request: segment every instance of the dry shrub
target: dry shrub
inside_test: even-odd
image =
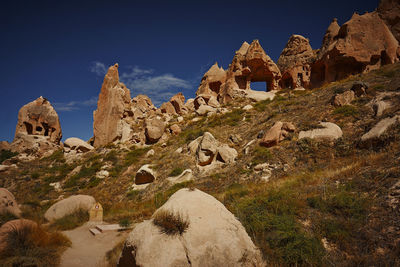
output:
[[[67,237],[58,232],[48,233],[40,226],[26,225],[19,229],[14,229],[5,236],[5,246],[0,255],[0,266],[57,266],[59,262],[61,254],[66,247],[71,245],[71,243]]]
[[[162,233],[169,235],[177,235],[177,234],[181,235],[188,229],[189,225],[187,218],[183,218],[183,216],[179,213],[175,214],[171,212],[163,210],[161,210],[156,213],[153,219],[153,224],[159,227]]]

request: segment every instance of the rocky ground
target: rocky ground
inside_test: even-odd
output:
[[[394,64],[366,74],[352,76],[313,90],[280,90],[274,99],[255,102],[248,98],[238,99],[223,106],[227,113],[198,116],[190,114],[183,116],[184,120],[175,122],[182,131],[164,142],[138,147],[115,144],[103,146],[85,153],[73,161],[67,161],[62,151],[57,151],[47,157],[26,162],[9,160],[17,166],[0,173],[0,186],[12,191],[22,210],[23,217],[44,223],[44,212],[59,199],[78,194],[91,195],[104,206],[104,221],[112,223],[124,222],[135,223],[149,218],[174,192],[184,187],[197,188],[213,196],[227,207],[241,222],[254,243],[260,248],[265,260],[272,265],[398,265],[399,237],[400,223],[398,219],[400,164],[400,130],[398,121],[400,102],[400,64]],[[320,122],[330,122],[341,129],[325,132]],[[359,82],[368,83],[368,88],[359,94],[353,86]],[[382,127],[369,134],[370,138],[363,136],[381,122]],[[151,164],[138,176],[138,172],[146,164]],[[388,128],[382,125],[389,121],[393,122]]]

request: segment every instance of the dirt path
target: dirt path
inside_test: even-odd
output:
[[[107,232],[94,236],[88,230],[95,225],[89,223],[72,230],[62,232],[72,241],[72,246],[65,251],[61,258],[61,267],[90,267],[107,266],[107,262],[105,258],[105,254],[121,241],[125,239],[129,233],[129,231],[120,232],[114,231]]]

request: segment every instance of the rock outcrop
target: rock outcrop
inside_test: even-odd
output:
[[[299,134],[299,139],[308,138],[322,140],[329,140],[331,141],[339,138],[342,137],[343,133],[340,127],[333,123],[329,122],[321,122],[320,125],[322,128],[315,129],[307,131],[301,131]]]
[[[259,251],[252,242],[241,223],[215,198],[199,190],[181,189],[173,195],[163,206],[158,209],[150,220],[137,224],[126,240],[119,262],[117,267],[134,266],[164,266],[265,266]],[[176,220],[181,224],[186,223],[187,229],[183,229],[182,233],[172,231],[164,228],[171,223],[167,220]]]
[[[10,213],[17,217],[20,217],[21,215],[21,211],[17,203],[13,194],[6,189],[4,188],[0,188],[0,214]]]
[[[53,151],[59,148],[60,141],[62,137],[62,133],[58,115],[48,100],[42,97],[40,97],[35,100],[23,106],[19,111],[17,124],[14,139],[10,146],[10,150],[21,153],[23,152],[40,156]]]
[[[388,128],[396,123],[400,123],[400,115],[394,115],[396,116],[385,118],[380,121],[370,130],[361,137],[361,141],[364,145],[367,144],[374,144],[375,142],[379,142],[379,139],[383,133],[384,134],[388,129]]]
[[[279,89],[279,81],[281,77],[281,73],[278,67],[266,53],[261,46],[258,40],[254,40],[251,44],[244,42],[239,50],[236,52],[232,62],[226,72],[215,63],[205,74],[196,93],[197,96],[202,96],[207,95],[216,97],[219,103],[224,103],[228,102],[237,96],[237,95],[241,93],[236,91],[250,90],[250,82],[266,82],[266,89],[270,91]]]
[[[282,74],[282,77],[280,81],[280,86],[283,88],[290,88],[292,89],[300,87],[309,88],[310,86],[311,70],[311,65],[315,59],[315,56],[308,39],[300,35],[292,35],[289,40],[286,46],[283,50],[278,60],[277,64]]]
[[[84,195],[74,195],[76,196],[71,196],[67,198],[57,202],[50,207],[43,216],[50,222],[51,222],[64,217],[80,210],[89,212],[89,210],[93,207],[96,202],[92,196]]]
[[[188,109],[185,104],[185,98],[183,94],[179,93],[175,95],[168,101],[170,102],[163,103],[160,108],[161,112],[170,115],[182,115],[187,113]]]
[[[317,61],[312,65],[311,76],[312,87],[317,87],[325,83],[342,79],[352,74],[356,74],[376,69],[384,65],[394,63],[398,61],[398,52],[399,44],[385,23],[379,16],[377,12],[373,12],[360,15],[355,13],[349,21],[344,24],[337,30],[338,25],[335,19],[331,24],[324,38],[322,47],[319,52]]]
[[[188,145],[190,153],[196,155],[196,160],[197,164],[200,168],[204,167],[211,168],[218,166],[220,164],[229,164],[233,163],[236,159],[238,154],[236,150],[230,147],[226,144],[223,144],[216,140],[212,134],[207,132],[202,136],[193,141]]]
[[[112,142],[118,139],[121,139],[124,131],[129,131],[129,125],[122,119],[125,117],[131,112],[130,105],[131,98],[129,89],[124,84],[119,81],[118,64],[116,64],[109,68],[107,74],[105,75],[98,101],[97,108],[93,113],[94,123],[93,121],[94,139],[93,146],[97,148]]]
[[[294,132],[295,131],[295,127],[292,123],[288,122],[284,122],[278,121],[265,133],[260,142],[260,146],[271,147],[279,144],[279,142],[283,140],[288,136],[290,132]]]
[[[333,105],[336,106],[340,106],[349,105],[355,98],[355,94],[353,90],[348,90],[344,92],[339,94],[336,94],[333,99]]]
[[[146,143],[151,144],[155,143],[161,138],[164,133],[166,125],[165,124],[161,119],[155,117],[153,118],[149,118],[145,120],[145,129]]]

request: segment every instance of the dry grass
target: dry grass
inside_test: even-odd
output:
[[[183,218],[185,217],[179,213],[175,214],[169,211],[161,210],[160,210],[154,215],[153,220],[153,224],[159,227],[160,231],[165,234],[168,235],[181,235],[187,230],[189,226],[189,222],[187,218]]]

